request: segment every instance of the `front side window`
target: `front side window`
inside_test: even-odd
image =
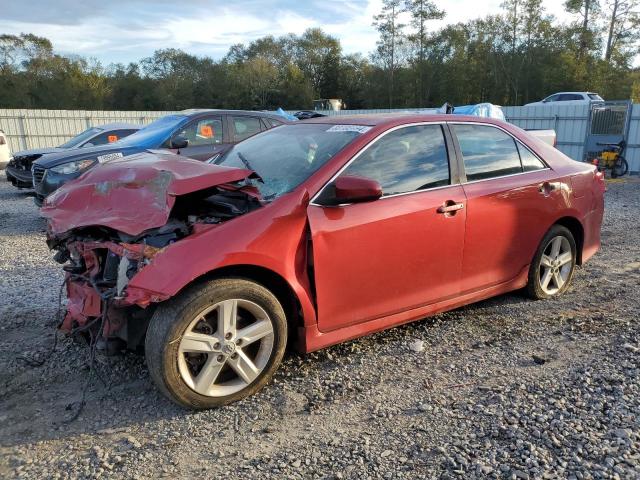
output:
[[[188,147],[199,146],[213,145],[222,143],[223,136],[222,127],[222,121],[221,117],[205,117],[190,123],[183,129],[181,131],[177,132],[175,136],[180,136],[186,138],[189,142]]]
[[[232,117],[234,128],[234,142],[239,142],[261,131],[261,124],[259,119],[254,117],[242,116]]]
[[[302,123],[286,125],[263,132],[235,145],[226,154],[214,159],[213,163],[225,166],[250,169],[260,176],[261,181],[255,181],[255,185],[260,191],[264,200],[272,200],[285,193],[289,192],[298,186],[355,139],[370,129],[369,126],[357,125],[307,124]]]
[[[467,180],[471,181],[491,178],[523,172],[517,147],[514,139],[509,135],[495,127],[481,125],[457,124],[454,128],[462,153]]]
[[[404,193],[441,186],[448,185],[450,181],[449,164],[444,134],[440,125],[419,125],[401,128],[385,135],[371,145],[343,171],[343,175],[353,175],[369,178],[377,181],[382,186],[383,196]]]

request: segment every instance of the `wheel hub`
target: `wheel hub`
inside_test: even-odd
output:
[[[236,346],[234,342],[225,342],[224,346],[222,347],[222,351],[225,355],[229,356],[236,352]]]

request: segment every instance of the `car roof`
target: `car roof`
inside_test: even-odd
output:
[[[248,110],[219,109],[204,109],[195,108],[191,109],[186,109],[175,113],[189,117],[196,116],[209,113],[230,114],[238,114],[272,118],[280,120],[287,122],[288,120],[283,116],[273,112],[256,111]]]
[[[99,128],[103,130],[128,129],[134,129],[138,130],[144,127],[139,124],[133,124],[122,122],[112,122],[108,123],[99,125],[95,125],[94,128]]]
[[[500,124],[501,122],[494,119],[482,117],[462,115],[442,114],[393,113],[395,114],[375,114],[353,115],[338,115],[308,119],[299,122],[306,124],[312,123],[329,124],[363,125],[370,126],[393,126],[424,122],[470,122]]]
[[[549,95],[550,96],[562,94],[597,94],[597,93],[589,91],[562,91],[564,92],[559,92]]]

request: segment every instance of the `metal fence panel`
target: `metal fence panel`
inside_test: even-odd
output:
[[[15,152],[26,149],[48,147],[60,145],[82,131],[90,127],[115,122],[124,122],[136,124],[147,124],[156,119],[171,112],[157,111],[90,111],[19,109],[0,109],[0,129],[4,131],[8,138],[11,151]]]
[[[625,152],[625,156],[629,164],[629,170],[632,172],[640,172],[640,103],[633,106],[631,113],[631,117],[628,134],[627,145],[627,151]]]
[[[555,129],[557,136],[557,148],[570,157],[577,160],[582,160],[584,155],[584,146],[589,123],[589,105],[541,105],[543,106],[519,107],[502,107],[508,121],[524,129]]]

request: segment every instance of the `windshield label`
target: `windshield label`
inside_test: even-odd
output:
[[[352,125],[334,125],[326,131],[329,132],[352,132],[365,133],[370,130],[371,130],[372,126]]]
[[[97,159],[100,164],[101,163],[123,157],[123,154],[120,152],[116,152],[118,153],[114,153],[98,156]]]

